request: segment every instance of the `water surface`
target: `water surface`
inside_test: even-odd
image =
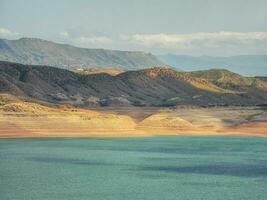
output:
[[[0,199],[7,200],[31,200],[58,200],[62,199],[81,200],[85,199],[96,200],[169,200],[173,199],[188,200],[194,199],[215,200],[236,199],[249,200],[266,200],[267,194],[267,138],[237,137],[150,137],[148,138],[84,139],[28,139],[0,140]]]

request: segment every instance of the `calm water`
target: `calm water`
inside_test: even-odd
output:
[[[267,139],[260,138],[216,137],[152,137],[150,138],[106,139],[34,139],[12,140],[0,140],[0,200],[7,200],[23,199],[28,200],[58,200],[63,199],[80,200],[84,199],[97,200],[168,200],[172,199],[187,200],[197,199],[210,200],[246,200],[267,200]]]

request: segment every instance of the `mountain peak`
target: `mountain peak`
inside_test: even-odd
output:
[[[11,41],[26,42],[41,42],[54,43],[47,40],[38,38],[27,37],[23,37],[21,38],[20,38],[16,40],[8,40]]]

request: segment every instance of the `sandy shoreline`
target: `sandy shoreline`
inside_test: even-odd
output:
[[[259,122],[247,124],[240,125],[235,127],[223,127],[219,129],[215,129],[211,130],[205,128],[185,129],[187,128],[179,129],[172,129],[164,127],[160,128],[153,128],[137,127],[134,129],[94,129],[90,128],[86,129],[72,128],[58,128],[52,127],[47,123],[42,122],[42,127],[47,126],[47,128],[37,128],[34,126],[40,126],[40,121],[34,121],[37,119],[34,119],[27,124],[24,124],[24,127],[16,124],[16,120],[19,121],[21,117],[18,119],[12,119],[12,122],[6,123],[0,122],[0,139],[7,138],[67,138],[90,137],[95,137],[93,138],[102,137],[106,138],[115,137],[136,137],[159,136],[248,136],[263,137],[267,137],[267,122]]]
[[[266,108],[256,107],[212,107],[208,108],[194,107],[179,107],[175,108],[153,107],[123,107],[119,108],[113,107],[104,108],[84,109],[64,106],[60,107],[53,107],[30,102],[21,101],[13,97],[7,96],[0,107],[0,138],[29,138],[62,137],[136,137],[170,135],[191,135],[195,136],[208,135],[239,135],[250,136],[267,137],[267,113]]]

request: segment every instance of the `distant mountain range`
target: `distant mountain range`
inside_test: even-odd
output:
[[[247,76],[267,76],[267,55],[246,55],[226,57],[220,57],[202,56],[198,57],[183,55],[168,54],[155,56],[150,53],[146,53],[141,51],[120,51],[116,50],[94,49],[80,48],[65,44],[60,44],[40,39],[30,38],[20,38],[22,39],[14,40],[0,39],[0,60],[32,65],[42,65],[53,66],[65,69],[75,69],[79,68],[88,69],[96,68],[101,69],[111,69],[109,68],[124,70],[135,70],[167,65],[171,66],[178,70],[188,71],[203,70],[214,68],[220,68],[225,69]]]
[[[65,44],[60,44],[44,40],[39,39],[27,38],[23,38],[16,40],[12,40],[0,39],[0,60],[5,61],[15,62],[24,64],[57,66],[57,67],[66,69],[83,68],[87,69],[92,68],[102,68],[133,69],[141,69],[150,67],[164,65],[156,57],[149,53],[142,52],[122,51],[115,50],[93,49],[80,48]]]
[[[58,104],[68,104],[85,107],[96,106],[164,106],[189,105],[207,106],[248,105],[253,105],[266,104],[267,100],[267,82],[261,80],[257,78],[247,78],[227,70],[216,69],[203,71],[190,72],[179,72],[167,67],[159,67],[134,71],[121,72],[116,75],[112,75],[105,73],[87,74],[74,72],[53,67],[43,66],[32,66],[6,62],[0,62],[0,93],[5,93],[15,95],[33,101],[40,101]]]
[[[173,67],[186,71],[205,70],[213,68],[220,68],[227,69],[245,76],[267,76],[267,55],[246,55],[226,57],[220,57],[202,56],[198,57],[183,55],[166,54],[156,56],[163,62]]]

